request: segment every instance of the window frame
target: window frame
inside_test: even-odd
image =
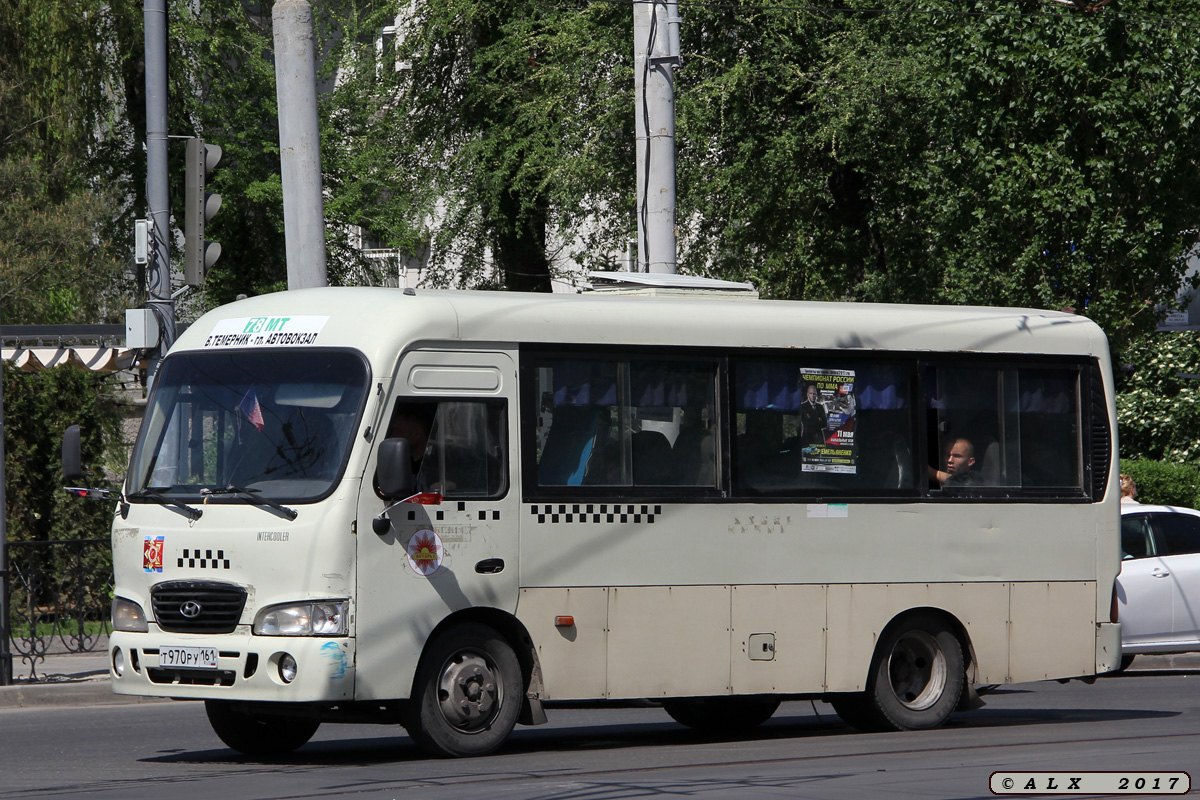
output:
[[[568,498],[620,500],[721,500],[727,498],[728,446],[726,427],[723,423],[727,378],[723,361],[714,349],[641,346],[622,347],[571,345],[545,346],[523,345],[519,350],[519,441],[523,502],[556,501]],[[609,360],[613,363],[640,361],[677,361],[684,363],[713,365],[714,434],[716,479],[714,486],[688,485],[642,485],[618,486],[598,484],[563,485],[551,484],[543,486],[537,482],[538,469],[536,435],[540,399],[537,392],[537,369],[549,361],[579,359]]]
[[[1145,515],[1150,528],[1156,555],[1160,557],[1174,557],[1194,555],[1200,554],[1200,549],[1189,552],[1171,552],[1168,543],[1168,534],[1162,523],[1166,520],[1174,518],[1189,518],[1194,526],[1200,528],[1200,516],[1178,512],[1147,511]]]
[[[1158,557],[1159,542],[1158,540],[1159,534],[1154,524],[1152,512],[1121,514],[1121,541],[1122,561],[1131,560],[1142,560],[1148,558]],[[1145,537],[1148,551],[1145,555],[1132,555],[1124,550],[1124,526],[1126,520],[1141,523],[1142,528],[1141,535]]]
[[[452,493],[438,492],[445,500],[458,502],[495,501],[501,500],[509,496],[513,489],[512,456],[513,443],[511,439],[510,424],[509,398],[505,396],[469,396],[445,394],[398,394],[392,397],[385,421],[381,427],[385,437],[397,409],[403,404],[410,404],[414,405],[427,404],[439,406],[435,413],[440,413],[441,403],[478,403],[485,406],[498,406],[500,410],[500,423],[499,430],[504,440],[501,444],[502,450],[500,464],[503,471],[500,494],[492,495],[470,495],[464,496]],[[427,449],[433,442],[431,428]]]
[[[165,358],[159,374],[166,364],[198,356],[219,355],[234,357],[247,354],[262,355],[278,358],[282,353],[323,354],[346,355],[356,360],[362,367],[363,382],[359,399],[335,475],[323,492],[312,496],[270,495],[271,500],[292,505],[309,505],[321,502],[334,493],[346,478],[348,466],[353,455],[357,431],[362,427],[368,400],[372,397],[374,375],[370,361],[362,351],[352,347],[340,346],[323,347],[271,348],[240,348],[235,350],[195,349],[172,353]],[[129,457],[122,486],[123,492],[128,493],[136,491],[131,484],[134,479],[136,462],[145,448],[152,445],[146,440],[152,435],[147,416],[141,424]],[[182,501],[235,505],[246,502],[233,495],[204,495],[194,492],[171,492],[168,497]],[[161,382],[157,380],[147,400],[147,409],[156,409],[160,392],[166,390]],[[156,434],[157,439],[153,446],[158,449],[170,423],[169,419]],[[129,497],[129,503],[153,504],[158,501],[144,497]]]
[[[956,354],[947,353],[943,356],[919,357],[918,376],[921,382],[919,398],[922,406],[918,421],[922,429],[918,435],[929,464],[936,464],[935,454],[929,452],[930,433],[928,427],[928,377],[931,369],[990,369],[998,371],[1032,369],[1042,370],[1073,369],[1077,374],[1077,388],[1076,407],[1079,427],[1080,487],[984,486],[928,488],[924,493],[931,501],[949,499],[958,502],[994,502],[1002,500],[1017,502],[1099,502],[1103,497],[1093,497],[1093,454],[1087,443],[1092,442],[1091,395],[1091,383],[1097,376],[1093,374],[1094,358],[1038,354],[1030,358],[1018,359],[1009,354],[982,354],[969,358]]]
[[[1035,354],[1024,358],[1010,353],[938,353],[883,350],[842,350],[765,347],[702,347],[638,345],[525,344],[518,346],[518,438],[522,501],[532,503],[577,499],[592,502],[659,501],[781,504],[786,503],[1084,503],[1100,502],[1108,491],[1109,451],[1102,465],[1095,460],[1095,393],[1105,398],[1098,357],[1087,355]],[[537,483],[536,430],[539,397],[535,397],[536,369],[549,361],[584,357],[617,361],[633,359],[657,360],[716,361],[716,400],[717,486],[616,487],[592,485],[542,486]],[[857,491],[801,490],[758,495],[739,492],[734,484],[733,466],[737,403],[734,373],[738,363],[749,359],[789,361],[804,367],[858,369],[861,364],[884,363],[907,369],[910,377],[908,407],[913,436],[912,455],[916,487],[888,492],[872,489]],[[1076,375],[1081,481],[1079,487],[1006,487],[930,488],[926,479],[931,456],[928,450],[927,379],[930,367],[955,368],[1072,370]],[[1105,415],[1100,432],[1111,451],[1111,428]]]

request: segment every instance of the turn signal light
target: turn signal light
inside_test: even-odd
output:
[[[575,624],[573,615],[560,615],[555,617],[555,627],[573,627]]]

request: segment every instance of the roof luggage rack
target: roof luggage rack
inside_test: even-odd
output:
[[[606,272],[595,271],[587,273],[591,282],[590,291],[612,294],[652,296],[695,296],[757,299],[759,294],[752,284],[686,275],[662,273]]]

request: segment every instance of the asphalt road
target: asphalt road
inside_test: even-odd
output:
[[[191,800],[291,798],[354,798],[358,800],[453,798],[592,800],[657,797],[948,798],[992,797],[988,780],[994,771],[1063,770],[1186,771],[1200,778],[1200,671],[1164,670],[1104,678],[1094,685],[1045,683],[1006,687],[988,696],[986,708],[953,717],[951,725],[939,731],[862,735],[842,725],[826,704],[789,703],[751,738],[710,739],[677,726],[658,708],[550,709],[550,725],[518,729],[504,750],[486,759],[434,760],[417,751],[399,728],[325,725],[310,743],[285,759],[249,759],[224,748],[208,728],[201,704],[157,703],[117,706],[8,708],[0,711],[0,798],[58,797]]]

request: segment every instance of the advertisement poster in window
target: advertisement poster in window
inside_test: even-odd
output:
[[[803,472],[820,472],[846,474],[857,474],[857,451],[854,436],[856,414],[855,373],[851,370],[813,369],[800,369],[801,403],[802,468]]]

